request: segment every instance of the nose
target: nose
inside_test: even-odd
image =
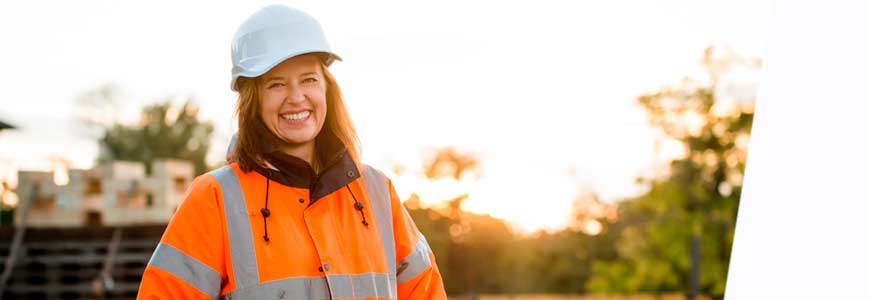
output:
[[[295,103],[299,103],[304,101],[305,99],[305,95],[300,87],[291,87],[289,93],[287,97],[288,102]]]

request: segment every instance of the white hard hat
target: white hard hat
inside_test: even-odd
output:
[[[250,77],[256,77],[265,73],[273,67],[289,58],[308,53],[324,53],[323,58],[327,66],[336,60],[342,60],[330,48],[319,22],[308,14],[300,10],[280,5],[270,5],[258,11],[245,20],[234,35],[232,46],[232,72],[231,89],[237,91],[236,82],[239,76]]]

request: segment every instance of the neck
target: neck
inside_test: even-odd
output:
[[[317,165],[315,162],[315,144],[313,140],[309,142],[304,144],[296,145],[289,145],[282,148],[280,152],[299,158],[303,160],[307,163],[317,172]]]

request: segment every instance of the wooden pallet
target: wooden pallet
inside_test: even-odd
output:
[[[86,227],[84,228],[28,228],[11,276],[3,293],[3,299],[95,299],[91,285],[103,268],[114,228],[104,227]],[[134,299],[138,290],[139,281],[146,265],[163,232],[165,225],[123,227],[121,240],[112,267],[111,276],[115,285],[112,289],[106,291],[101,299]],[[13,234],[12,228],[0,228],[0,271],[4,267],[5,257],[9,255],[9,249]]]

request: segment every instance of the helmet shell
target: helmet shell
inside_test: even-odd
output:
[[[308,14],[300,10],[281,5],[270,5],[253,14],[241,24],[234,36],[231,49],[232,68],[231,89],[237,91],[236,82],[239,76],[250,77],[256,77],[265,73],[278,64],[289,58],[308,53],[319,53],[327,66],[336,60],[342,60],[339,56],[333,52],[318,21]]]

